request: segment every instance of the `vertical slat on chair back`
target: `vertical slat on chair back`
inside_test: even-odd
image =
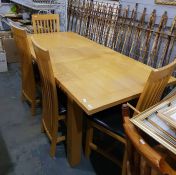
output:
[[[54,76],[50,59],[49,52],[46,50],[42,48],[35,42],[33,38],[32,37],[32,41],[34,49],[36,56],[41,78],[42,100],[42,117],[43,123],[45,127],[50,138],[52,138],[53,134],[57,133],[52,131],[55,130],[58,128],[58,104],[56,87],[55,80]]]
[[[168,65],[164,67],[159,69],[153,70],[152,71],[149,77],[142,93],[136,106],[137,110],[141,111],[141,112],[155,104],[160,101],[162,94],[165,88],[166,87],[169,80],[176,66],[176,60],[174,61]]]
[[[48,33],[59,32],[59,18],[58,14],[36,14],[32,15],[32,20],[34,33]]]
[[[126,145],[127,151],[127,158],[128,156],[127,165],[127,169],[128,175],[151,175],[152,170],[158,171],[157,172],[157,174],[166,175],[175,175],[176,172],[172,169],[170,165],[165,161],[164,157],[157,152],[151,147],[147,144],[139,134],[132,123],[130,121],[128,117],[126,115],[124,122],[124,126],[125,132],[127,136],[127,147]]]
[[[32,59],[31,54],[27,37],[27,34],[25,30],[17,27],[13,25],[11,25],[11,29],[13,34],[14,39],[17,45],[17,47],[19,50],[20,55],[21,59],[21,67],[22,85],[22,90],[29,99],[34,100],[35,100],[36,96],[35,91],[35,81],[33,69],[32,64]]]

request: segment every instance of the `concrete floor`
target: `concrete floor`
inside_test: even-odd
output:
[[[49,150],[50,144],[46,135],[40,132],[41,108],[37,110],[38,115],[32,117],[30,111],[30,106],[26,103],[22,103],[20,99],[20,73],[18,64],[10,64],[9,67],[9,71],[4,73],[0,73],[0,175],[67,175],[103,175],[110,174],[108,175],[118,174],[118,167],[114,166],[112,163],[105,160],[99,155],[91,159],[91,162],[82,156],[81,164],[74,168],[71,168],[68,163],[66,158],[64,144],[59,144],[57,147],[56,158],[51,159],[49,155]]]

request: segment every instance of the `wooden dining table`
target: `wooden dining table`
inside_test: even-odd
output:
[[[31,42],[31,35],[37,43],[42,47],[49,50],[53,71],[57,85],[65,91],[68,97],[67,122],[67,154],[68,160],[71,166],[78,165],[81,159],[82,131],[82,117],[84,111],[88,116],[98,112],[128,101],[135,98],[139,97],[143,89],[152,68],[140,62],[114,51],[102,45],[101,45],[75,33],[69,32],[59,32],[61,33],[41,34],[33,34],[28,36],[32,55],[34,59],[36,59]],[[176,79],[172,77],[169,82],[169,84],[175,84]]]

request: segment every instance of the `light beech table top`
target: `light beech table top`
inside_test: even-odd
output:
[[[56,81],[71,98],[89,115],[90,115],[116,105],[120,104],[137,97],[141,94],[148,77],[152,69],[152,68],[146,65],[103,46],[81,36],[75,33],[69,32],[63,32],[65,33],[42,34],[34,34],[32,35],[38,44],[42,47],[49,50],[54,73]],[[35,58],[30,39],[31,35],[30,34],[29,38],[31,50],[33,57]],[[176,83],[176,79],[172,78],[170,80],[170,84]]]

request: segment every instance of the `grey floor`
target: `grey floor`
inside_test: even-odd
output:
[[[49,155],[49,148],[50,144],[46,135],[40,132],[41,112],[39,108],[37,112],[39,114],[34,117],[31,116],[29,105],[26,103],[22,103],[20,99],[20,73],[18,64],[10,64],[9,67],[9,71],[4,73],[0,73],[0,175],[67,175],[93,175],[97,174],[102,175],[108,174],[111,175],[115,174],[119,174],[116,166],[115,166],[110,162],[105,162],[101,156],[96,156],[90,161],[82,156],[81,164],[74,168],[71,168],[68,163],[66,158],[64,144],[57,145],[57,149],[56,158],[51,159]],[[101,164],[102,160],[104,162]]]

